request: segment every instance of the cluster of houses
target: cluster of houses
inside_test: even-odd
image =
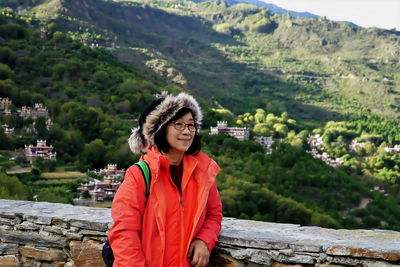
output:
[[[48,117],[49,113],[47,107],[40,103],[34,103],[36,104],[32,107],[26,106],[22,106],[21,110],[17,110],[17,115],[24,118],[29,118],[36,119],[39,117]],[[4,115],[13,115],[10,109],[11,104],[12,106],[12,101],[7,98],[1,98],[0,96],[0,106],[1,114]]]
[[[35,120],[40,117],[44,117],[47,118],[46,123],[46,127],[48,131],[53,124],[49,117],[49,113],[48,109],[44,105],[40,103],[36,103],[33,107],[23,106],[19,111],[18,109],[16,114],[12,114],[11,110],[8,108],[12,105],[12,101],[7,98],[0,98],[0,110],[2,115],[10,116],[15,115],[19,116],[23,118],[31,118]],[[15,129],[10,127],[6,124],[2,124],[4,125],[0,125],[3,129],[5,134],[8,138],[12,138],[15,132]],[[35,121],[31,127],[24,127],[25,132],[30,133],[36,133],[35,126]]]
[[[95,179],[83,184],[77,189],[80,193],[80,200],[85,198],[84,192],[87,192],[92,200],[97,201],[102,201],[113,198],[121,183],[125,175],[125,170],[118,170],[116,164],[108,164],[105,169],[97,170],[91,172],[103,180]]]
[[[0,110],[2,115],[10,116],[15,115],[19,116],[25,119],[30,118],[34,120],[40,117],[44,117],[47,118],[46,123],[46,127],[48,131],[53,124],[49,117],[49,113],[48,109],[44,105],[40,103],[36,103],[33,107],[23,106],[19,111],[18,109],[16,114],[12,114],[10,107],[12,105],[12,101],[7,98],[0,98]],[[55,160],[58,154],[54,151],[54,147],[46,144],[46,140],[37,140],[36,145],[28,144],[30,145],[25,145],[24,154],[25,161],[32,163],[36,158],[40,157],[47,160]],[[10,127],[6,124],[0,125],[3,130],[5,134],[9,139],[13,138],[15,133],[15,129]],[[35,121],[34,121],[32,126],[22,129],[27,133],[36,133],[35,125]]]
[[[319,152],[324,150],[322,136],[318,134],[310,136],[309,136],[307,140],[311,150],[306,152],[311,154],[314,158],[318,158],[325,162],[329,165],[333,167],[338,167],[343,166],[343,161],[341,158],[331,159],[327,152]]]

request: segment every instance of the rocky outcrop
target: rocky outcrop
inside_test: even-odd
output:
[[[295,267],[308,266],[362,266],[377,267],[400,266],[400,232],[377,230],[342,230],[326,229],[318,227],[305,227],[297,225],[272,223],[224,218],[219,246],[215,250],[212,255],[210,266],[269,266],[278,267],[291,266]],[[109,209],[105,209],[40,202],[0,200],[0,266],[64,266],[68,267],[79,266],[104,266],[101,257],[101,245],[106,239],[107,232],[112,222]]]

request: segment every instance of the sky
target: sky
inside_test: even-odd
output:
[[[363,27],[377,27],[387,29],[391,29],[395,28],[400,32],[400,0],[262,0],[265,2],[274,4],[282,8],[294,11],[302,12],[306,11],[321,16],[326,16],[329,20],[345,21],[349,21]]]

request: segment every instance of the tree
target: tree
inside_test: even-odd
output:
[[[29,200],[30,198],[30,192],[27,186],[26,186],[19,181],[17,177],[11,176],[6,175],[8,174],[2,173],[0,171],[0,198],[6,199],[23,200]]]
[[[105,166],[106,165],[105,156],[107,151],[105,146],[102,140],[100,139],[95,139],[95,140],[84,146],[84,150],[82,154],[82,162],[92,168],[100,168]]]

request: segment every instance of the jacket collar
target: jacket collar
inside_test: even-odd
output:
[[[152,176],[152,182],[158,179],[158,176],[160,169],[169,169],[169,162],[167,157],[160,152],[156,146],[151,146],[148,150],[146,154],[141,157],[141,160],[145,160],[149,165]],[[197,160],[195,156],[189,155],[184,155],[183,160],[184,168],[183,179],[183,183],[182,190],[188,181],[189,176],[190,177],[197,165]]]

